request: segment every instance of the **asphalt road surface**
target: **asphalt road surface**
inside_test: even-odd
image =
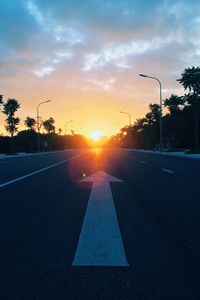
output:
[[[5,159],[0,160],[0,260],[1,264],[0,279],[0,300],[81,299],[110,299],[114,300],[129,299],[182,299],[200,299],[200,160],[117,149],[77,150]]]

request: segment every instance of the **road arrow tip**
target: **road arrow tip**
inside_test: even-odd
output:
[[[96,182],[100,183],[111,182],[123,182],[123,180],[117,178],[103,171],[99,171],[95,173],[80,180],[80,182]]]

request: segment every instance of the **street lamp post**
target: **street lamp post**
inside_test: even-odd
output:
[[[163,149],[163,131],[162,116],[162,86],[160,80],[158,78],[142,74],[139,74],[139,76],[152,79],[156,80],[159,84],[160,92],[160,148],[162,152]]]
[[[130,147],[132,143],[131,136],[131,115],[130,114],[126,112],[120,111],[120,113],[128,115],[129,121],[130,130],[129,131],[129,139]]]
[[[49,100],[41,102],[37,105],[37,134],[38,132],[37,136],[38,152],[40,152],[40,130],[39,117],[40,119],[39,114],[39,109],[40,105],[41,105],[45,103],[51,102],[53,100]]]

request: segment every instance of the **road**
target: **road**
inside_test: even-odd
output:
[[[93,149],[91,150],[75,150],[25,157],[20,157],[0,160],[0,217],[1,289],[0,300],[80,299],[119,299],[200,299],[200,160],[169,156],[118,149]],[[90,256],[85,258],[85,253]],[[102,256],[104,250],[106,254]]]

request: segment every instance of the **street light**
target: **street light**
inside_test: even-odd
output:
[[[38,140],[37,138],[38,144],[38,152],[40,152],[40,130],[39,117],[40,119],[39,114],[39,109],[40,105],[51,102],[53,100],[48,100],[46,101],[40,102],[37,106],[37,128],[38,136],[37,134]]]
[[[129,119],[129,124],[131,127],[131,115],[130,114],[126,112],[120,111],[120,113],[128,115]]]
[[[162,152],[163,149],[163,132],[162,117],[162,86],[160,80],[158,78],[142,74],[139,74],[139,76],[152,79],[156,80],[159,84],[160,90],[160,148]]]
[[[66,134],[66,124],[74,121],[72,120],[68,120],[70,121],[65,121],[65,136]]]
[[[130,114],[126,112],[120,111],[120,113],[128,115],[129,121],[130,130],[129,131],[129,141],[131,147],[131,115]]]

